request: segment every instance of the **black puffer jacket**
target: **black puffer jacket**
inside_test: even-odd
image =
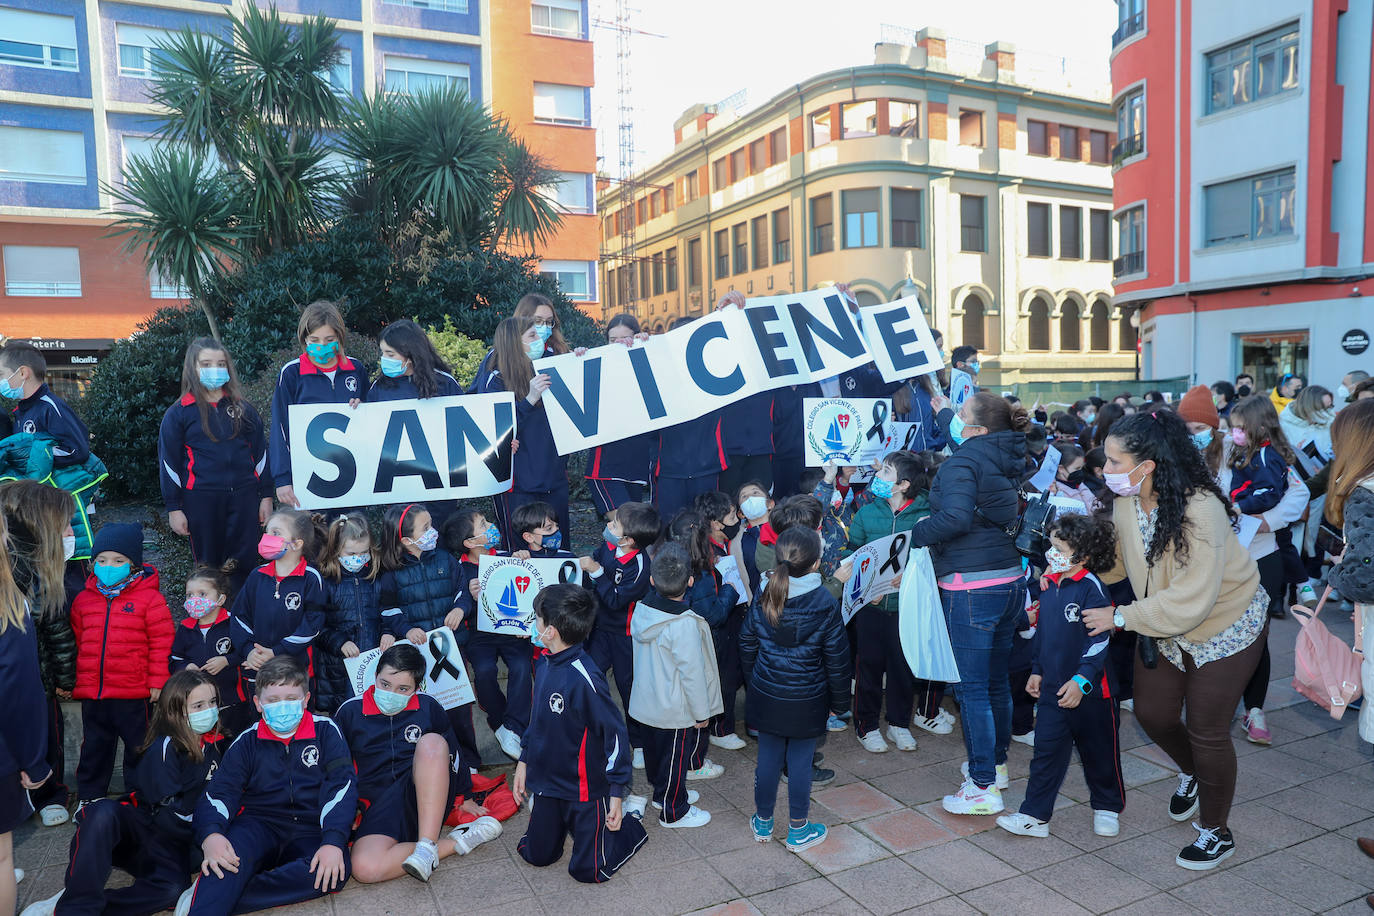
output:
[[[404,636],[404,618],[400,615],[392,615],[393,627],[388,628],[382,617],[380,604],[381,588],[380,579],[368,580],[366,566],[359,574],[344,572],[340,580],[324,579],[327,598],[324,624],[315,642],[323,650],[315,654],[317,680],[316,695],[317,709],[331,716],[342,703],[353,696],[341,650],[344,643],[353,642],[361,653],[377,647],[384,632],[390,632],[399,639]]]
[[[1374,482],[1366,481],[1352,490],[1343,506],[1344,536],[1347,547],[1341,562],[1332,568],[1329,575],[1329,584],[1339,590],[1341,597],[1363,604],[1374,604]]]
[[[424,552],[418,559],[407,552],[399,569],[388,571],[379,576],[381,608],[384,613],[393,608],[400,608],[405,621],[402,626],[407,630],[414,628],[429,631],[444,625],[445,618],[454,607],[463,608],[467,615],[472,611],[471,597],[465,590],[459,561],[443,548]],[[465,624],[456,629],[456,643],[461,646],[467,642],[468,630]]]
[[[5,516],[11,545],[10,553],[13,577],[18,588],[28,598],[35,625],[39,658],[39,670],[45,693],[51,698],[57,688],[70,692],[75,687],[77,647],[75,635],[69,620],[70,601],[65,598],[61,608],[50,613],[41,607],[42,589],[30,560],[36,548],[33,534],[28,527],[16,519]],[[84,586],[84,580],[76,585],[77,592]],[[55,588],[64,589],[66,583],[57,583]]]
[[[803,593],[794,584],[776,628],[762,609],[761,595],[755,598],[746,616],[739,637],[739,651],[747,682],[747,717],[752,727],[764,733],[789,738],[809,738],[824,735],[828,714],[849,711],[851,667],[848,641],[842,621],[838,602],[821,584],[820,574],[813,574],[814,586]]]
[[[1013,526],[1019,513],[1018,482],[1027,456],[1025,435],[1010,429],[970,438],[952,456],[938,467],[930,492],[931,515],[918,522],[912,530],[912,546],[929,546],[936,576],[1020,567],[1022,559],[1006,529]]]

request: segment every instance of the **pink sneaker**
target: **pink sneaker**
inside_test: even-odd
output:
[[[1246,732],[1247,741],[1261,745],[1272,745],[1272,737],[1267,725],[1263,711],[1258,708],[1253,708],[1245,715],[1243,722]]]

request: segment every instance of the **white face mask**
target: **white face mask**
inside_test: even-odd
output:
[[[1346,386],[1343,384],[1336,389],[1336,402],[1339,403],[1345,402],[1349,397],[1350,393]]]
[[[70,560],[74,556],[76,548],[76,535],[69,535],[62,538],[64,561]]]

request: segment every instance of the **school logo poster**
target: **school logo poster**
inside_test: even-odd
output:
[[[528,637],[533,627],[535,617],[534,602],[539,592],[548,585],[580,581],[580,568],[576,559],[521,559],[483,555],[479,562],[479,589],[477,601],[477,628],[479,632]]]
[[[819,467],[831,461],[848,466],[865,466],[884,456],[894,435],[890,399],[857,398],[808,398],[803,401],[806,466]]]

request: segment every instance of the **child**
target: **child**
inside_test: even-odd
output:
[[[551,559],[571,558],[574,554],[563,548],[564,540],[563,533],[559,526],[555,508],[548,503],[534,502],[520,507],[512,513],[511,525],[517,539],[513,556],[522,559]]]
[[[729,607],[724,627],[716,629],[716,655],[720,670],[721,688],[724,701],[723,712],[711,722],[710,745],[730,750],[740,750],[746,743],[736,732],[735,700],[743,681],[743,672],[739,661],[738,636],[751,595],[743,579],[746,574],[742,550],[742,525],[735,506],[723,492],[699,494],[692,508],[706,520],[713,565],[725,560],[727,573],[732,561],[736,572],[734,576],[716,573],[723,583],[732,584],[738,591],[735,605]]]
[[[583,586],[593,589],[598,599],[595,627],[587,641],[586,651],[603,674],[613,669],[622,706],[628,710],[633,681],[633,651],[630,633],[630,620],[635,603],[646,595],[650,587],[650,564],[645,549],[658,540],[662,527],[659,513],[653,506],[642,503],[628,503],[618,509],[602,531],[602,542],[591,556],[578,559],[585,574]],[[635,768],[643,768],[643,751],[637,723],[629,716],[627,722]]]
[[[533,800],[528,826],[517,847],[522,859],[540,868],[557,862],[562,857],[565,838],[571,832],[573,844],[568,871],[579,883],[607,882],[647,840],[642,822],[643,798],[631,807],[623,807],[633,777],[627,753],[629,741],[625,723],[612,700],[603,673],[582,645],[597,623],[596,596],[572,583],[549,586],[536,595],[534,643],[551,652],[537,672],[532,716],[514,778],[513,795],[519,805],[528,794]]]
[[[230,592],[230,577],[226,571],[208,566],[198,566],[187,580],[184,606],[187,616],[175,630],[168,666],[171,675],[186,669],[203,672],[214,685],[222,708],[218,716],[220,733],[232,739],[252,722],[251,707],[239,696],[240,666],[242,659],[233,642],[231,621],[226,606]]]
[[[381,611],[378,554],[367,520],[361,513],[354,512],[335,518],[329,525],[320,563],[326,598],[323,626],[317,640],[322,650],[316,660],[316,703],[319,710],[330,715],[354,695],[343,659],[357,657],[363,652],[379,647],[384,650],[404,634],[404,618],[398,608],[389,608],[386,614]]]
[[[1035,660],[1027,691],[1038,698],[1035,744],[1026,795],[1018,813],[998,817],[997,824],[1013,834],[1048,837],[1048,824],[1074,748],[1078,751],[1089,790],[1096,836],[1117,837],[1124,798],[1118,738],[1119,716],[1114,700],[1113,678],[1108,661],[1109,632],[1091,637],[1079,613],[1084,609],[1112,606],[1105,589],[1095,574],[1109,571],[1115,563],[1115,529],[1109,519],[1070,515],[1056,521],[1046,558],[1048,571],[1043,584],[1035,642]]]
[[[785,846],[796,853],[825,841],[826,827],[808,821],[813,757],[818,739],[825,734],[828,714],[848,711],[850,676],[849,648],[836,599],[822,587],[820,568],[820,540],[813,531],[793,527],[779,536],[776,552],[777,561],[760,599],[751,606],[740,635],[741,658],[749,683],[749,717],[759,730],[759,748],[755,779],[755,813],[750,821],[756,841],[769,842],[773,831],[773,814],[780,775],[787,766],[790,822]]]
[[[364,884],[390,880],[404,873],[427,882],[439,860],[454,854],[464,855],[502,833],[501,823],[469,799],[463,809],[482,816],[439,839],[445,818],[453,808],[457,797],[471,795],[470,767],[464,762],[446,713],[437,700],[418,691],[426,670],[425,656],[407,641],[389,647],[378,661],[374,685],[341,706],[336,721],[351,750],[358,775],[358,796],[365,808],[351,853],[355,878]]]
[[[469,629],[466,622],[475,606],[460,563],[454,556],[438,545],[439,534],[426,507],[420,504],[397,504],[389,507],[384,515],[381,543],[380,605],[385,615],[397,615],[396,631],[417,646],[426,645],[428,632],[444,627],[452,631],[455,644],[462,648],[469,640]],[[472,715],[472,703],[446,710],[463,751],[463,759],[473,767],[480,766]]]
[[[256,727],[241,734],[225,752],[222,762],[194,809],[193,830],[203,855],[197,882],[183,894],[175,912],[195,916],[228,916],[312,899],[341,889],[349,877],[348,838],[357,807],[356,779],[349,748],[334,721],[306,712],[309,695],[306,669],[295,655],[279,655],[265,662],[258,673],[254,704],[263,717]]]
[[[231,613],[231,639],[241,661],[241,695],[246,699],[252,697],[257,673],[270,659],[284,654],[299,658],[308,669],[311,662],[311,649],[324,620],[325,593],[322,576],[305,558],[314,554],[316,531],[311,515],[305,511],[283,508],[270,515],[258,546],[258,554],[267,562],[253,571],[234,600]]]
[[[168,678],[139,751],[142,755],[136,774],[130,772],[131,794],[118,800],[101,799],[86,806],[77,817],[63,889],[51,898],[30,904],[23,916],[47,916],[83,913],[153,913],[173,907],[189,883],[196,866],[190,817],[218,765],[226,742],[218,727],[218,698],[214,678],[200,670],[183,670]],[[134,879],[131,885],[106,890],[106,883],[114,867],[128,872]]]
[[[54,468],[64,468],[85,463],[90,456],[89,431],[70,406],[50,390],[45,381],[46,362],[41,352],[30,343],[13,340],[0,349],[0,397],[18,401],[11,415],[14,432],[47,435],[56,441],[53,451]]]
[[[859,741],[870,753],[883,753],[889,748],[878,727],[886,680],[887,737],[902,751],[916,751],[917,743],[908,726],[912,722],[916,683],[902,651],[898,627],[898,595],[893,593],[859,609],[854,617],[857,646],[854,722]],[[888,455],[869,486],[875,498],[855,515],[849,531],[849,551],[885,536],[912,529],[919,520],[930,514],[927,496],[928,474],[917,454],[899,450]]]
[[[78,797],[82,806],[107,795],[118,741],[124,741],[124,773],[133,774],[137,748],[147,733],[150,698],[155,703],[169,674],[168,661],[173,640],[173,624],[168,606],[160,592],[157,569],[143,564],[143,532],[139,524],[110,524],[97,531],[92,548],[95,556],[92,575],[73,603],[71,618],[78,649],[75,699],[81,700],[83,737],[77,771]]]
[[[760,575],[756,562],[756,550],[761,538],[772,530],[768,525],[770,511],[774,506],[774,501],[759,481],[749,481],[742,485],[736,493],[736,504],[738,508],[738,517],[745,522],[740,539],[741,555],[751,595],[758,591]]]
[[[1056,470],[1056,478],[1051,484],[1048,492],[1052,495],[1057,495],[1080,501],[1086,513],[1090,514],[1099,510],[1101,506],[1092,492],[1086,485],[1086,457],[1083,449],[1077,445],[1063,442],[1057,442],[1052,446],[1060,453],[1060,462]]]
[[[1291,476],[1288,469],[1296,462],[1294,455],[1270,399],[1257,395],[1240,401],[1232,410],[1229,418],[1232,447],[1224,454],[1231,471],[1230,496],[1236,508],[1244,515],[1259,516],[1275,508],[1287,492]],[[1292,529],[1284,524],[1274,531],[1277,551],[1284,561],[1284,570],[1289,582],[1307,582],[1300,557],[1292,539]],[[1269,616],[1279,620],[1286,616],[1283,600],[1270,600]],[[1258,697],[1247,697],[1245,704],[1255,710],[1262,704],[1263,690]],[[1267,655],[1260,664],[1262,668],[1269,662]],[[1261,720],[1260,731],[1267,731]],[[1250,706],[1255,698],[1260,702]]]
[[[638,606],[631,622],[636,673],[629,712],[642,725],[648,774],[653,787],[653,804],[662,811],[660,825],[671,828],[704,826],[712,819],[710,813],[696,807],[685,783],[690,761],[696,756],[709,720],[722,709],[721,693],[710,627],[684,600],[692,578],[688,553],[680,544],[667,544],[657,550],[652,563],[651,592]]]

